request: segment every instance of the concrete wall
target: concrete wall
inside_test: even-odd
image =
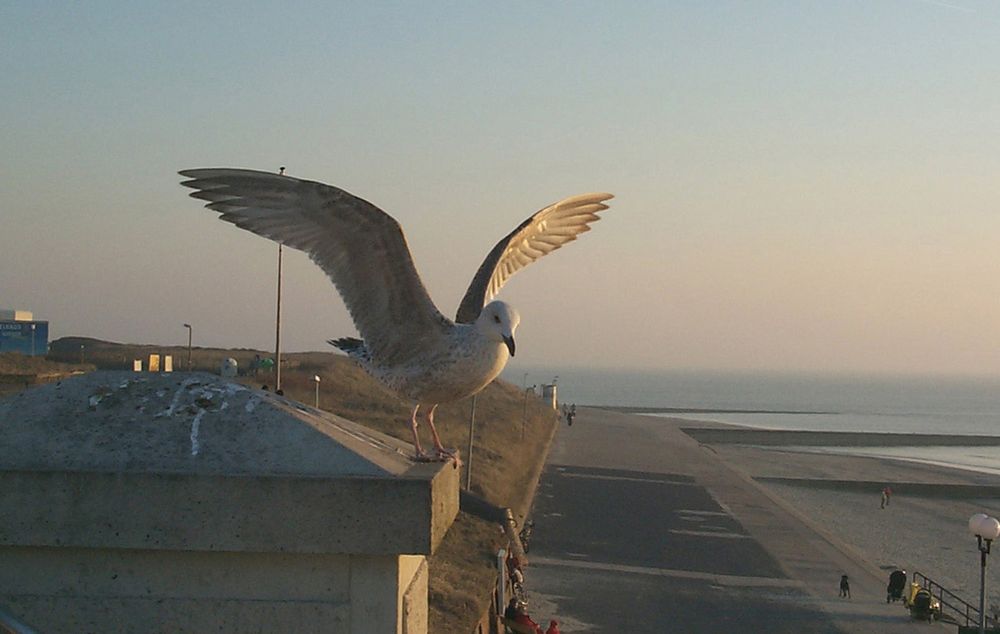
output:
[[[427,557],[444,537],[458,509],[458,470],[445,465],[417,465],[401,478],[336,478],[197,476],[172,474],[0,471],[0,507],[17,511],[0,514],[0,605],[44,634],[99,632],[314,632],[356,634],[399,632],[427,633]]]
[[[129,632],[200,632],[390,633],[425,634],[427,630],[427,557],[437,549],[459,511],[459,471],[449,463],[416,463],[407,457],[410,446],[356,424],[273,395],[236,386],[206,374],[133,376],[128,373],[94,373],[0,401],[0,605],[42,634]]]
[[[442,540],[458,511],[458,470],[432,465],[417,465],[411,470],[428,477],[380,478],[328,478],[121,473],[32,471],[20,470],[0,471],[0,509],[18,509],[18,513],[0,513],[0,544],[19,544],[96,546],[140,549],[323,552],[388,555],[403,554],[430,554]]]
[[[424,556],[397,556],[304,555],[281,553],[209,553],[65,548],[0,547],[0,594],[7,609],[43,634],[74,634],[120,632],[283,632],[364,634],[380,632],[426,633],[427,629],[427,566]]]
[[[421,556],[404,556],[400,557],[399,567],[398,586],[401,590],[399,594],[398,613],[399,617],[397,631],[403,634],[416,634],[426,632],[428,621],[428,585],[429,573],[426,558]]]

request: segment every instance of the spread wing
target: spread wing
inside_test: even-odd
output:
[[[326,272],[340,293],[357,328],[374,357],[384,362],[399,362],[440,340],[451,323],[435,307],[417,273],[402,231],[397,221],[372,204],[336,187],[268,172],[225,168],[183,170],[180,174],[190,179],[180,184],[195,189],[191,197],[209,201],[206,207],[221,214],[220,218],[241,228],[305,252]]]
[[[599,219],[597,213],[609,208],[604,202],[612,198],[610,193],[590,193],[567,198],[538,211],[495,245],[475,275],[458,309],[456,321],[460,323],[473,323],[485,305],[493,299],[510,277],[526,266],[566,244],[576,239],[578,235],[590,230],[589,225]]]

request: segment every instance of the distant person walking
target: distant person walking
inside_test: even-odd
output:
[[[901,599],[907,582],[907,575],[905,570],[897,569],[890,574],[887,586],[887,603]]]
[[[850,589],[849,580],[847,575],[842,575],[839,586],[840,591],[839,596],[842,597],[850,598]]]
[[[890,504],[891,500],[892,491],[889,486],[885,486],[882,490],[881,495],[881,504],[880,508],[884,509]]]
[[[568,425],[572,426],[574,419],[576,415],[576,407],[575,403],[570,406],[568,410],[565,411],[565,415]]]

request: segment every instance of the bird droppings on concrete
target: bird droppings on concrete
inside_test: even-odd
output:
[[[123,371],[101,371],[34,388],[13,399],[0,400],[0,441],[12,449],[0,457],[0,467],[19,469],[73,469],[127,471],[165,471],[231,474],[284,473],[295,474],[400,475],[414,465],[407,445],[363,426],[268,392],[259,391],[207,373],[140,374]]]
[[[190,438],[191,442],[191,456],[197,456],[199,451],[199,445],[198,436],[200,424],[202,418],[207,411],[202,408],[195,416],[192,421]]]

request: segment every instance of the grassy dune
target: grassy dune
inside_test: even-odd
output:
[[[84,364],[62,363],[46,359],[42,357],[34,357],[14,352],[0,353],[0,397],[27,389],[33,385],[66,377],[76,373],[93,371],[95,367],[91,364]]]

